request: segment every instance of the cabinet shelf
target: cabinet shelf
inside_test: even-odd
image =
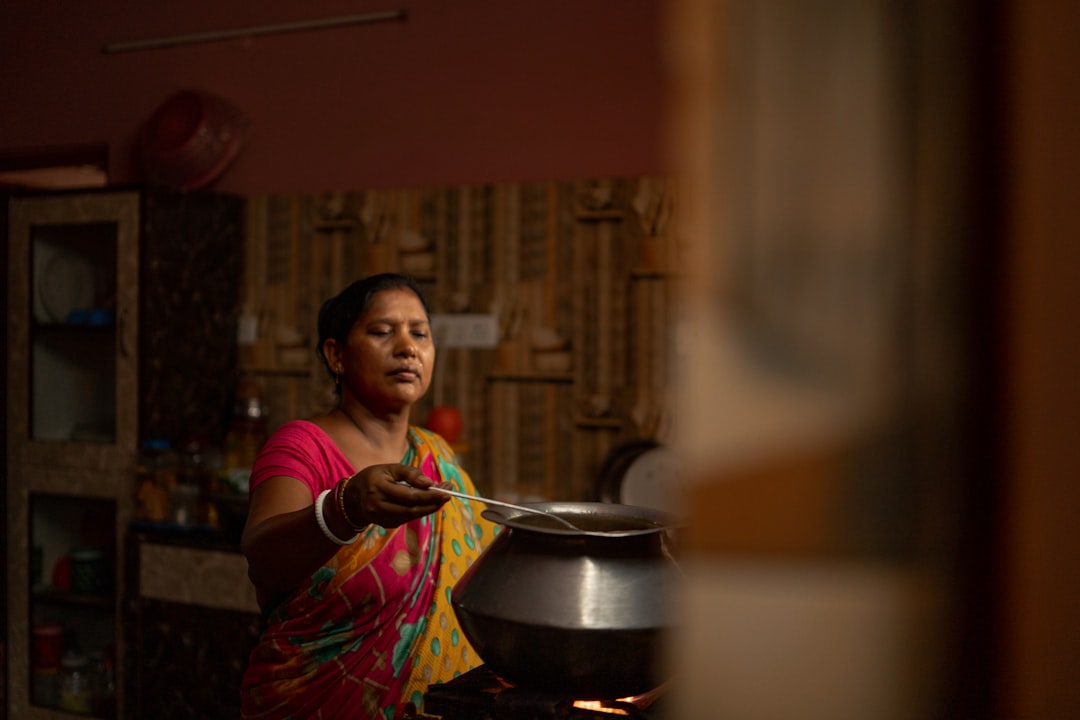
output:
[[[93,333],[111,332],[115,330],[116,326],[115,322],[93,323],[77,323],[58,321],[34,321],[31,326],[33,330],[40,332],[72,332],[70,331]]]
[[[28,716],[29,720],[95,720],[103,716],[90,715],[62,710],[53,707],[48,708],[36,706],[30,706],[28,709]]]
[[[63,606],[71,606],[89,608],[99,608],[103,610],[114,611],[115,597],[111,595],[85,594],[76,593],[53,587],[40,587],[32,590],[31,594],[34,601],[44,603]]]
[[[8,352],[7,357],[7,487],[3,490],[11,540],[7,550],[8,622],[3,644],[7,663],[4,703],[11,718],[52,718],[135,717],[123,708],[127,698],[117,696],[118,710],[90,715],[56,709],[49,682],[27,683],[37,662],[31,627],[61,626],[60,651],[77,650],[88,656],[113,652],[118,688],[126,687],[126,675],[138,659],[128,656],[125,616],[124,536],[133,506],[131,495],[140,437],[179,440],[196,427],[212,433],[229,396],[236,369],[234,306],[242,253],[243,203],[241,197],[147,189],[107,188],[82,192],[20,192],[6,199]],[[199,313],[191,313],[190,298],[199,297]]]

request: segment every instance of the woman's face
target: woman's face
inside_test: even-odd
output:
[[[419,401],[430,385],[435,357],[435,351],[428,319],[420,299],[408,288],[395,288],[374,294],[367,311],[360,315],[347,335],[344,348],[337,348],[336,356],[340,366],[343,394],[351,394],[372,410],[396,410]]]

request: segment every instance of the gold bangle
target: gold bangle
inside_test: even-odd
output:
[[[356,524],[350,517],[346,510],[344,499],[345,488],[353,476],[348,476],[340,481],[335,489],[335,493],[337,497],[337,503],[342,516],[351,528],[356,532],[360,532],[366,529],[370,523]]]

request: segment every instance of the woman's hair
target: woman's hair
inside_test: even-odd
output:
[[[398,289],[406,289],[412,291],[419,299],[430,321],[430,310],[427,300],[417,282],[411,277],[395,273],[381,273],[355,281],[335,296],[325,301],[319,311],[317,324],[319,336],[315,351],[332,378],[336,379],[323,352],[323,346],[328,339],[333,339],[343,345],[348,334],[357,320],[369,307],[374,296],[383,291]]]

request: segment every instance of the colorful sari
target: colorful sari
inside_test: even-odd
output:
[[[452,500],[435,513],[390,530],[371,525],[353,545],[343,546],[302,588],[264,608],[265,630],[251,657],[242,685],[242,717],[248,720],[277,720],[309,718],[349,718],[390,720],[407,701],[422,709],[422,695],[429,684],[448,681],[481,663],[462,634],[450,604],[451,587],[494,535],[494,526],[476,515],[467,501]],[[267,443],[252,474],[252,487],[269,477],[287,475],[311,485],[313,496],[355,471],[329,438],[312,422],[296,421],[284,425]],[[452,451],[439,435],[414,427],[409,432],[410,448],[401,464],[421,467],[428,476],[464,492],[475,492],[470,479],[456,462]]]

